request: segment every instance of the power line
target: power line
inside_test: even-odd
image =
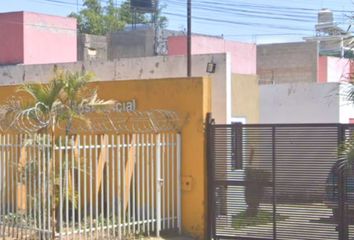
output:
[[[226,1],[222,2],[218,2],[210,0],[193,0],[193,8],[194,16],[191,16],[193,20],[205,25],[211,23],[216,25],[222,24],[224,27],[228,25],[233,25],[255,27],[259,31],[260,26],[262,31],[271,30],[285,30],[307,32],[314,32],[313,25],[317,23],[317,15],[318,9],[303,7],[284,6],[259,3],[254,2],[252,3],[243,3],[242,1],[234,2]],[[83,6],[83,1],[71,0],[33,0],[36,1],[41,1],[47,4],[74,7]],[[185,9],[186,5],[185,1],[173,0],[161,0],[160,3],[169,5],[167,9]],[[174,18],[176,22],[184,23],[187,16],[181,11],[174,11],[166,10],[161,13]],[[351,14],[351,11],[334,9],[331,11],[337,14]],[[218,15],[222,14],[222,18],[211,17],[213,14]],[[110,0],[100,0],[101,3],[107,4]],[[120,0],[120,4],[125,1]]]
[[[204,20],[209,22],[213,22],[226,23],[236,25],[250,26],[261,27],[276,28],[290,30],[295,30],[312,31],[314,31],[306,28],[292,27],[272,24],[260,23],[243,22],[239,21],[225,20],[213,18],[204,17],[200,17],[194,16],[193,19]],[[164,14],[178,17],[185,18],[186,16],[182,14],[173,13],[171,12],[163,11]]]

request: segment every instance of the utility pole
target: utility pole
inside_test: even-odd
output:
[[[192,28],[191,22],[192,18],[191,20],[191,0],[187,0],[187,76],[190,77],[191,77],[191,67],[192,63],[191,54],[191,26]]]

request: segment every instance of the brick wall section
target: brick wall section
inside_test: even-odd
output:
[[[260,83],[267,84],[271,84],[293,82],[317,82],[317,63],[318,59],[317,50],[317,43],[308,42],[295,42],[292,43],[266,44],[257,46],[257,73],[260,79]]]

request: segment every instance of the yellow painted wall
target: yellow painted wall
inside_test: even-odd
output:
[[[232,117],[246,117],[247,123],[259,123],[259,94],[258,77],[255,75],[233,74],[232,77]]]
[[[160,79],[156,80],[112,81],[99,82],[91,83],[93,87],[97,87],[98,91],[99,97],[103,99],[115,99],[121,101],[127,101],[132,99],[136,99],[137,109],[139,111],[154,109],[166,109],[175,111],[186,120],[182,130],[182,177],[190,177],[192,181],[191,191],[182,191],[182,217],[183,231],[188,234],[204,239],[204,235],[206,227],[207,194],[206,161],[206,145],[204,124],[206,113],[211,111],[211,97],[210,80],[206,78],[191,78],[189,79]],[[0,87],[0,104],[1,104],[16,93],[16,86],[11,86],[7,87]]]

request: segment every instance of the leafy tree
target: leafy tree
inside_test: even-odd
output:
[[[120,9],[116,7],[113,1],[114,0],[109,0],[107,6],[104,8],[105,10],[104,20],[105,24],[105,33],[114,32],[123,29],[126,23],[124,20],[118,18],[118,17],[120,14]]]
[[[68,16],[77,18],[79,30],[80,32],[100,35],[104,34],[104,29],[101,27],[104,26],[103,9],[99,1],[97,0],[85,0],[84,5],[83,3],[84,8],[78,13],[80,14],[72,13]]]
[[[155,22],[154,20],[156,19],[157,27],[162,28],[166,27],[168,21],[166,17],[161,15],[162,8],[159,8],[156,14],[154,14],[151,19],[148,14],[138,13],[132,13],[129,0],[124,1],[119,7],[115,6],[114,0],[109,0],[105,6],[102,6],[100,0],[85,0],[83,6],[85,7],[78,13],[72,13],[68,16],[77,18],[78,24],[79,32],[98,35],[104,35],[111,32],[115,32],[123,29],[126,24],[139,23],[145,24]]]
[[[167,17],[162,15],[162,10],[167,6],[165,5],[162,6],[158,8],[155,16],[156,20],[156,24],[159,29],[164,29],[166,28],[168,24],[168,20]]]

